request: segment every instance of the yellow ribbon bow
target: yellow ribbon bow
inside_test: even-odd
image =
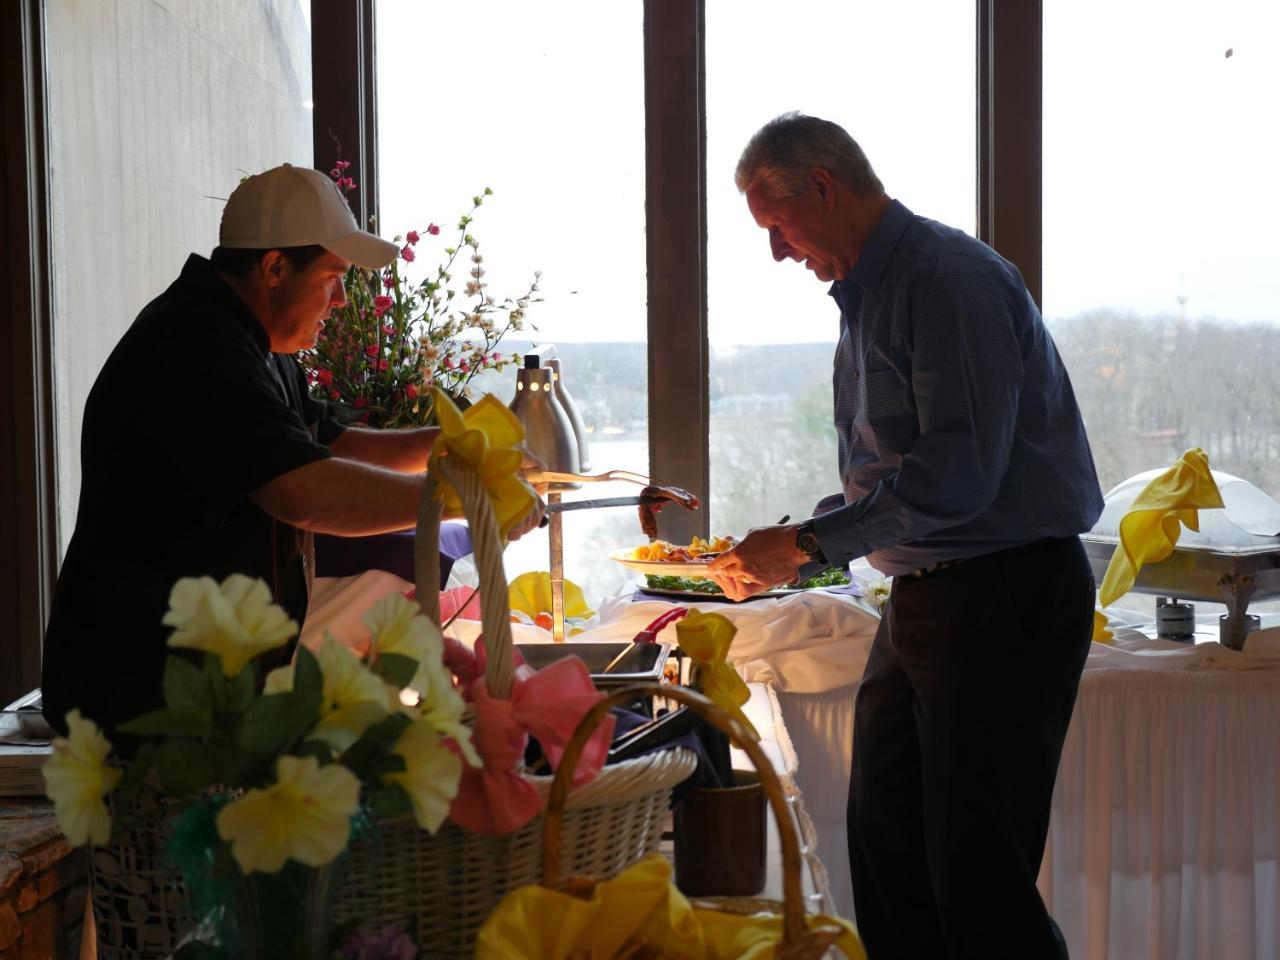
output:
[[[529,960],[606,960],[621,956],[658,956],[675,960],[772,960],[777,957],[782,936],[782,917],[763,912],[750,915],[729,914],[694,906],[671,884],[671,865],[659,854],[649,855],[613,878],[597,884],[589,894],[577,896],[535,885],[520,887],[507,894],[480,930],[476,945],[476,960],[502,960],[516,956]],[[865,960],[866,955],[854,928],[846,920],[808,913],[804,919],[811,930],[825,931],[848,960]]]
[[[1119,524],[1119,543],[1113,554],[1099,591],[1101,606],[1108,606],[1131,589],[1143,564],[1161,562],[1171,554],[1180,537],[1182,524],[1194,531],[1199,531],[1198,511],[1202,509],[1223,508],[1224,502],[1210,471],[1208,458],[1200,448],[1191,448],[1174,465],[1150,481],[1135,498]],[[1096,612],[1094,639],[1104,641],[1110,638],[1105,616]]]
[[[748,687],[732,666],[725,661],[737,629],[732,622],[720,614],[692,611],[684,618],[676,623],[678,646],[698,663],[702,692],[718,706],[737,720],[754,739],[759,740],[759,734],[740,708],[751,698]]]
[[[509,584],[509,604],[512,611],[520,611],[532,617],[552,609],[552,594],[550,576],[546,571],[531,571],[518,576]],[[596,613],[586,602],[582,589],[575,583],[564,580],[564,616],[575,618],[589,618]]]
[[[525,436],[522,425],[512,412],[494,396],[488,394],[465,411],[460,411],[448,395],[438,387],[432,392],[440,433],[434,443],[428,467],[435,472],[441,457],[458,456],[476,470],[491,498],[500,533],[503,537],[535,506],[536,494],[517,472],[526,454],[521,446]],[[447,511],[461,514],[462,506],[457,493],[442,477],[436,493]]]

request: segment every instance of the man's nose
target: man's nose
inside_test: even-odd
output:
[[[340,278],[336,283],[331,300],[331,304],[334,309],[340,309],[346,306],[347,300],[345,290],[345,286]]]
[[[789,247],[777,232],[770,231],[770,242],[772,254],[775,260],[779,262],[787,258],[789,251]]]

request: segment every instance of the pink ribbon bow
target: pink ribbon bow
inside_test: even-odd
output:
[[[517,675],[509,702],[489,695],[482,675],[470,686],[475,706],[473,743],[485,764],[480,769],[464,767],[459,789],[450,810],[450,818],[465,830],[488,835],[501,835],[512,832],[532,820],[542,808],[544,802],[532,784],[515,772],[530,734],[537,738],[554,770],[558,766],[568,742],[582,717],[602,696],[592,684],[588,670],[580,659],[571,655],[527,676]],[[613,717],[607,717],[591,736],[575,769],[573,783],[576,787],[593,779],[604,766],[614,727]]]

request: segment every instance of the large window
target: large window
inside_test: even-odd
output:
[[[225,17],[184,17],[162,4],[103,5],[93,0],[49,0],[45,3],[49,111],[54,368],[60,555],[64,552],[74,529],[80,482],[80,437],[84,404],[104,361],[140,309],[175,280],[189,252],[207,255],[216,243],[223,202],[245,172],[257,172],[286,161],[309,166],[312,152],[309,2],[266,5],[246,0],[225,4]],[[199,369],[199,358],[174,358],[191,366],[193,396],[201,390],[202,378],[216,373]],[[148,411],[120,411],[120,429]],[[191,402],[191,398],[155,397],[155,403]]]
[[[1280,281],[1274,225],[1280,218],[1280,184],[1274,170],[1280,131],[1270,119],[1275,91],[1280,88],[1280,7],[1254,0],[1228,0],[1212,6],[1191,2],[1116,5],[1097,0],[1046,4],[1044,87],[1044,310],[1075,379],[1105,488],[1145,469],[1166,465],[1191,445],[1205,448],[1212,465],[1280,493]]]
[[[1044,312],[1074,380],[1105,490],[1138,472],[1171,464],[1187,447],[1203,447],[1213,468],[1245,478],[1274,495],[1280,492],[1280,280],[1274,224],[1280,219],[1280,184],[1274,171],[1280,131],[1272,120],[1274,95],[1280,88],[1280,6],[1256,0],[1111,4],[1101,0],[1062,0],[1044,5]]]
[[[540,296],[527,315],[536,329],[503,344],[502,351],[523,350],[531,339],[555,345],[567,385],[586,422],[592,468],[648,471],[642,4],[575,0],[548,5],[508,0],[484,0],[463,4],[425,4],[411,0],[379,0],[377,7],[379,166],[382,234],[393,235],[434,222],[442,227],[439,246],[453,242],[458,218],[485,187],[493,189],[469,230],[479,243],[490,294],[499,299],[524,292],[534,270],[541,271]],[[603,558],[609,550],[641,539],[633,509],[571,512],[565,516],[566,576],[597,597],[622,585],[627,572]],[[507,550],[508,575],[549,568],[546,532],[531,535]],[[515,371],[510,369],[479,384],[508,403],[515,394]],[[419,244],[421,266],[434,268],[434,262]]]
[[[807,6],[803,17],[779,16],[777,5],[760,0],[708,0],[706,17],[708,257],[708,320],[710,341],[712,532],[741,535],[751,526],[771,523],[787,513],[796,519],[809,516],[817,499],[839,490],[831,401],[831,364],[840,316],[824,285],[796,262],[773,263],[766,233],[755,226],[733,181],[735,164],[748,139],[765,121],[794,109],[840,123],[860,143],[889,193],[923,215],[975,233],[975,13],[973,5],[946,0],[917,0],[893,4],[828,0]]]

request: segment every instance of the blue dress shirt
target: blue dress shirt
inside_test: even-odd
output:
[[[1043,539],[1087,532],[1101,512],[1103,501],[1086,434],[1066,370],[1017,269],[987,246],[961,231],[918,216],[893,200],[866,242],[852,270],[829,290],[841,309],[841,333],[834,361],[834,416],[845,505],[816,518],[815,532],[828,562],[841,565],[863,556],[886,575],[902,575],[941,561],[976,556]]]

